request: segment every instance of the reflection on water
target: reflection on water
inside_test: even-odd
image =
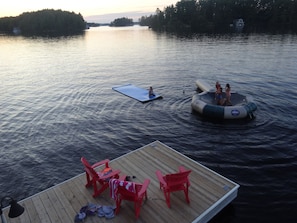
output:
[[[296,101],[295,68],[297,44],[297,36],[289,35],[282,36],[274,35],[193,36],[185,38],[155,33],[144,27],[121,28],[100,27],[88,30],[83,36],[59,38],[32,38],[0,36],[0,79],[1,129],[0,133],[1,169],[5,171],[1,176],[0,185],[3,190],[17,198],[22,199],[67,179],[83,171],[80,161],[80,156],[86,156],[92,162],[107,158],[112,159],[151,142],[155,140],[159,140],[198,161],[241,185],[238,196],[229,208],[212,222],[291,222],[297,215],[290,211],[296,207],[296,159]],[[211,85],[218,79],[223,85],[230,82],[232,90],[253,96],[258,108],[255,119],[250,121],[215,121],[204,119],[191,110],[191,96],[196,93],[194,81],[198,78],[206,80]],[[113,91],[112,86],[126,83],[132,83],[142,88],[154,87],[155,92],[162,94],[163,99],[144,104]],[[11,178],[11,172],[15,173],[15,178]]]

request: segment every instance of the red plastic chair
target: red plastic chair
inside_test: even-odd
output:
[[[109,180],[113,178],[119,178],[119,176],[120,170],[114,170],[109,167],[109,160],[107,159],[103,160],[92,165],[90,165],[86,158],[82,157],[81,156],[81,161],[84,166],[86,174],[87,184],[84,186],[88,187],[93,186],[94,194],[93,192],[93,197],[97,197],[98,196],[105,190],[109,187]],[[100,171],[93,169],[100,166],[103,166],[103,169]]]
[[[179,172],[177,173],[162,175],[161,171],[157,169],[156,174],[158,179],[160,183],[160,189],[163,190],[166,202],[168,207],[170,208],[171,204],[170,203],[170,193],[172,192],[179,191],[183,190],[186,198],[187,203],[190,203],[188,192],[188,189],[190,185],[189,176],[191,172],[191,170],[187,170],[182,166],[179,167]]]
[[[139,216],[141,207],[144,199],[147,200],[147,189],[150,182],[150,180],[146,178],[142,184],[133,182],[125,181],[123,181],[123,187],[118,184],[115,195],[116,204],[116,208],[115,213],[117,214],[119,213],[122,200],[126,200],[129,201],[134,202],[134,207],[136,220]],[[134,186],[134,191],[128,190],[126,189],[125,184],[126,183],[132,183]]]

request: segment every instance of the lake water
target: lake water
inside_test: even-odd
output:
[[[144,27],[135,26],[126,28],[99,27],[91,29],[81,36],[54,38],[28,37],[0,35],[0,107],[0,128],[1,174],[0,178],[1,196],[9,195],[19,200],[34,194],[83,172],[79,157],[84,156],[92,162],[107,158],[112,159],[154,141],[159,140],[241,185],[238,195],[231,205],[212,221],[233,223],[254,222],[296,222],[297,196],[297,136],[296,132],[297,120],[297,87],[296,83],[297,35],[244,35],[179,37],[167,34],[158,34]],[[232,90],[245,94],[252,95],[258,107],[255,119],[247,121],[208,121],[191,111],[191,96],[196,93],[195,81],[199,77],[214,86],[216,79],[223,85],[230,83]],[[153,86],[155,92],[162,95],[163,99],[143,104],[113,91],[112,86],[131,83],[143,88]]]

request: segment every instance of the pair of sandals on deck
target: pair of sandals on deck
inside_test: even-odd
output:
[[[93,216],[98,215],[98,217],[104,217],[108,219],[110,219],[114,217],[114,213],[115,207],[113,206],[108,206],[102,205],[104,206],[92,204],[87,204],[89,205],[83,206],[80,210],[80,211],[75,217],[74,221],[75,223],[79,222],[83,222],[86,217],[89,216]]]

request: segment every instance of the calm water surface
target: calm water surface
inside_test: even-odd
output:
[[[213,222],[241,223],[246,222],[296,222],[297,218],[297,170],[297,136],[296,132],[297,100],[296,69],[297,53],[297,35],[246,35],[178,37],[170,35],[154,33],[146,28],[139,27],[119,28],[100,27],[88,30],[83,36],[52,38],[32,38],[0,36],[0,107],[0,140],[1,196],[10,195],[18,199],[23,199],[83,172],[80,162],[80,156],[85,156],[92,162],[107,158],[112,159],[154,141],[159,140],[241,185],[238,196]],[[205,120],[191,110],[191,96],[196,93],[194,81],[199,78],[203,79],[213,86],[217,79],[224,85],[229,82],[234,91],[252,95],[258,106],[255,120],[233,122]],[[130,83],[146,88],[152,85],[155,91],[163,95],[163,99],[143,104],[113,91],[112,86]]]

